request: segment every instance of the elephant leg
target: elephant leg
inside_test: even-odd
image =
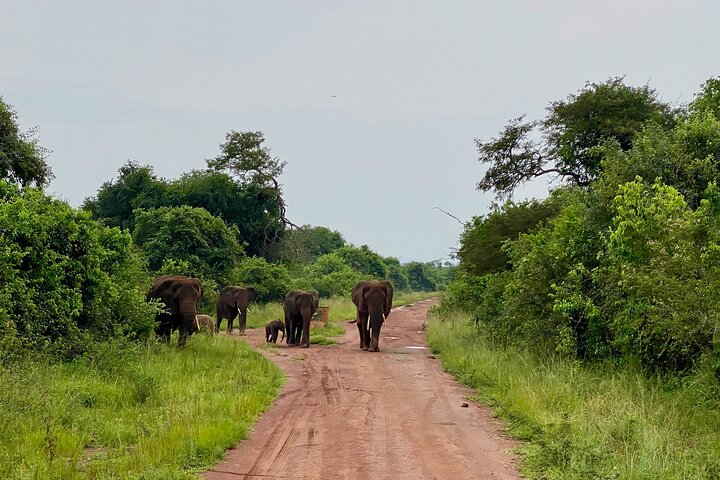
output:
[[[368,350],[370,343],[368,328],[368,314],[364,312],[358,312],[357,323],[358,328],[360,337],[360,348],[363,350]]]
[[[302,328],[302,332],[301,347],[305,348],[309,348],[310,343],[309,339],[310,333],[310,326],[311,322],[310,318],[306,318],[308,319],[303,319]]]
[[[301,320],[296,318],[293,321],[293,345],[297,346],[298,345],[300,344],[301,336],[301,329],[302,327]]]
[[[235,310],[230,310],[230,311],[227,317],[228,319],[228,326],[227,330],[228,334],[231,334],[233,329],[233,324],[234,320],[237,315],[237,311]]]
[[[247,309],[238,309],[239,314],[238,317],[238,321],[239,325],[240,335],[243,336],[245,335],[246,325]]]
[[[162,343],[169,343],[171,334],[170,329],[164,328],[158,328],[157,330],[156,328],[156,333]]]
[[[372,338],[371,336],[369,351],[374,352],[378,352],[379,350],[379,342],[380,326],[373,326],[372,331]]]
[[[177,346],[179,348],[184,347],[186,343],[188,335],[186,330],[184,328],[180,328],[182,329],[179,329],[179,336]]]
[[[171,336],[171,324],[169,319],[165,316],[161,316],[157,318],[158,324],[155,330],[156,335],[158,336],[161,342],[165,343],[169,343]]]

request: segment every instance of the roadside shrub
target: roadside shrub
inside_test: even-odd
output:
[[[720,326],[720,300],[718,296],[720,264],[720,191],[714,183],[709,186],[698,209],[693,212],[676,189],[658,182],[648,188],[638,179],[620,187],[620,193],[613,202],[616,212],[602,264],[596,274],[606,296],[602,310],[611,323],[615,345],[625,354],[638,357],[646,367],[667,371],[685,371],[693,367],[703,354],[717,355]]]
[[[0,271],[3,281],[0,285],[0,344],[19,342],[38,346],[52,343],[56,353],[62,356],[77,356],[91,337],[120,334],[143,335],[152,329],[155,309],[144,302],[146,276],[141,262],[133,250],[130,236],[116,228],[105,227],[90,219],[89,214],[71,208],[67,203],[53,198],[36,189],[21,189],[3,181],[0,186]]]
[[[255,288],[258,292],[257,301],[262,302],[267,302],[277,300],[282,300],[290,287],[290,275],[287,269],[284,265],[270,263],[262,257],[247,257],[242,259],[236,267],[231,270],[227,277],[227,285],[250,286]]]

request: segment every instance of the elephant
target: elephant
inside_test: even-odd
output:
[[[157,299],[165,306],[165,311],[157,314],[156,319],[158,323],[155,332],[163,342],[168,343],[172,332],[179,329],[178,347],[184,346],[188,336],[197,331],[196,317],[197,313],[197,304],[203,293],[202,283],[199,279],[190,277],[165,275],[157,277],[152,283],[146,300]]]
[[[358,282],[352,290],[352,300],[357,308],[357,323],[360,339],[360,348],[365,351],[379,352],[379,337],[381,328],[384,321],[389,315],[392,307],[393,289],[391,282],[374,280]]]
[[[220,290],[216,305],[217,317],[216,315],[217,326],[217,330],[220,331],[220,326],[223,318],[228,318],[228,324],[227,333],[232,335],[233,325],[233,321],[237,315],[239,318],[239,325],[240,335],[245,335],[248,306],[257,296],[257,291],[250,287],[228,286]]]
[[[285,337],[285,326],[283,322],[278,319],[269,321],[265,326],[265,334],[266,342],[276,343],[278,336],[278,332],[282,332],[282,337],[280,341],[282,342]]]
[[[317,291],[292,290],[286,294],[283,306],[285,317],[286,338],[287,344],[292,346],[300,344],[304,348],[309,348],[310,325],[312,317],[317,310],[319,305],[319,296]],[[302,327],[302,338],[300,338],[300,331]]]
[[[211,336],[216,333],[216,328],[215,321],[209,315],[201,314],[197,314],[196,317],[196,326],[199,331],[205,331]]]

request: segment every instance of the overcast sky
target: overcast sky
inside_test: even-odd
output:
[[[22,128],[39,127],[40,144],[52,150],[49,161],[56,177],[48,189],[77,207],[128,160],[152,165],[159,177],[174,178],[191,169],[203,168],[230,130],[263,130],[272,153],[288,163],[282,178],[291,221],[301,224],[323,225],[341,231],[348,241],[406,261],[445,258],[457,243],[461,225],[432,207],[439,206],[463,219],[486,212],[493,198],[474,189],[483,172],[472,139],[493,137],[509,118],[525,113],[531,118],[541,118],[548,103],[578,90],[586,83],[624,74],[632,85],[651,84],[665,101],[687,103],[705,79],[720,74],[720,2],[714,1],[377,1],[72,1],[0,0],[0,95],[18,111]],[[519,195],[544,196],[548,186],[540,181]]]

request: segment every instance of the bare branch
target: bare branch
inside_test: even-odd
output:
[[[432,208],[435,209],[436,209],[459,222],[461,225],[466,226],[468,222],[464,222],[454,215],[444,210],[438,206],[436,206]]]

